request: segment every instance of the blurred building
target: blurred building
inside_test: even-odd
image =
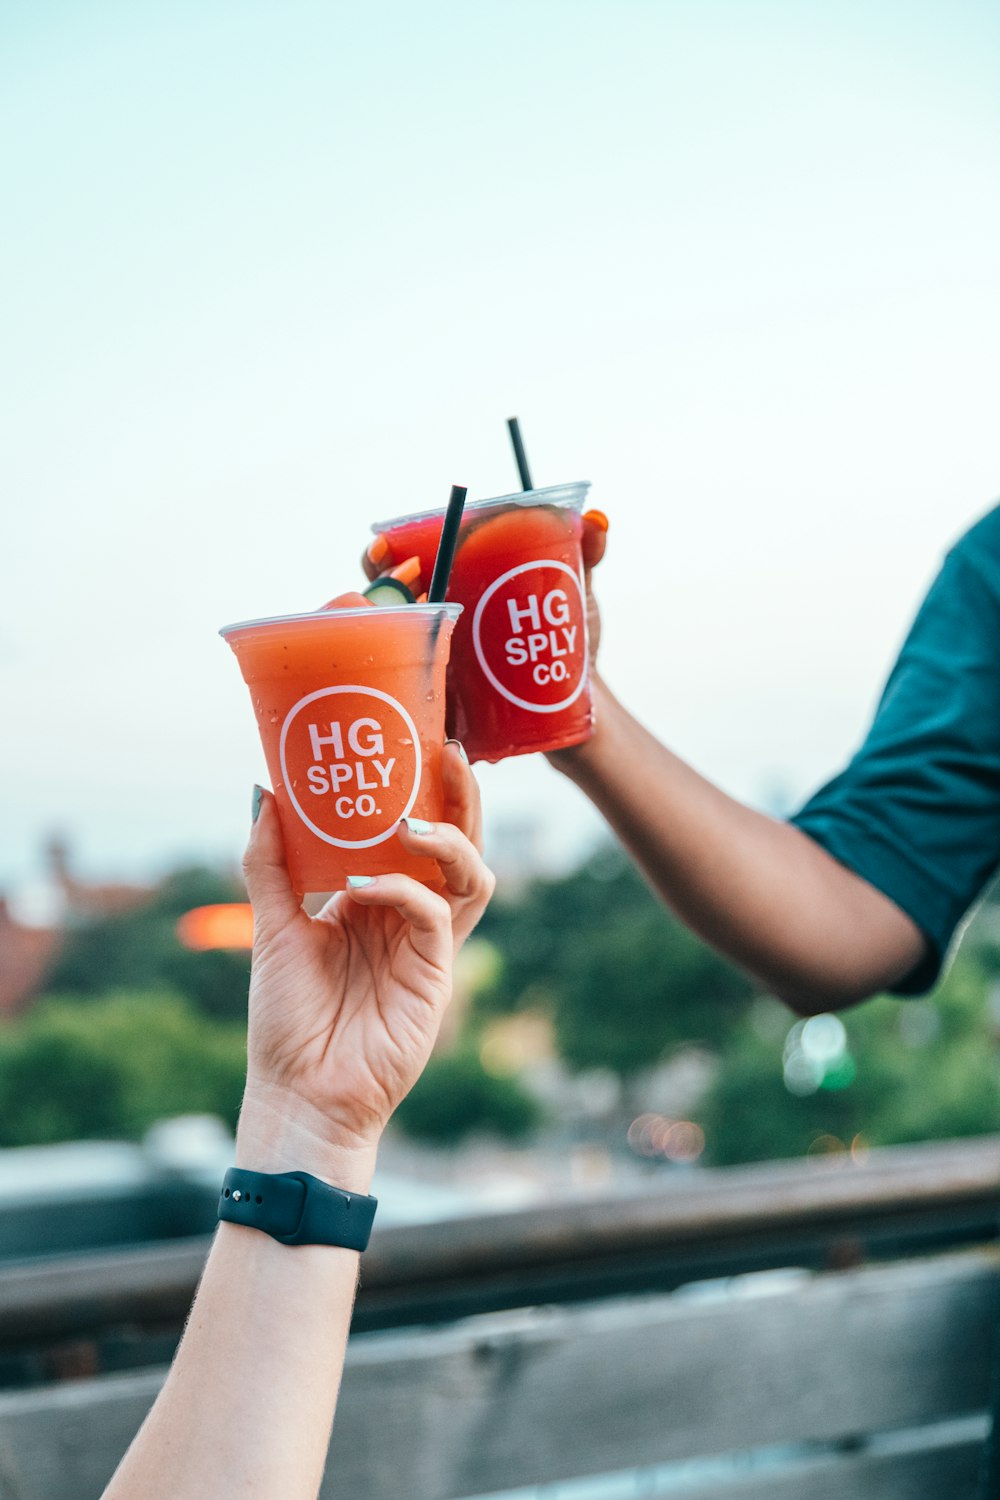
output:
[[[67,927],[100,920],[140,908],[151,900],[155,892],[153,887],[126,883],[94,883],[81,880],[71,872],[69,845],[64,838],[57,836],[51,839],[46,847],[46,863],[49,883],[58,901],[61,914],[61,926]]]
[[[61,945],[61,930],[22,924],[13,917],[6,899],[0,895],[0,1017],[8,1017],[20,1013],[39,991]]]
[[[63,935],[67,929],[134,910],[148,903],[154,894],[153,887],[121,883],[95,883],[82,880],[72,872],[68,843],[61,837],[53,837],[45,848],[45,878],[39,899],[31,903],[42,916],[41,920],[26,921],[13,911],[7,898],[0,894],[0,1018],[21,1014],[43,987],[62,944]]]

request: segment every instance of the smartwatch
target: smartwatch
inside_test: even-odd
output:
[[[219,1198],[218,1215],[220,1220],[260,1230],[285,1245],[326,1245],[364,1251],[368,1245],[377,1202],[375,1197],[352,1193],[333,1186],[305,1172],[268,1174],[232,1167],[226,1173]]]

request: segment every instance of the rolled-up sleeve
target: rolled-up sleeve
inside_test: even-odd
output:
[[[957,927],[1000,864],[1000,556],[980,557],[984,541],[1000,540],[1000,508],[954,548],[922,605],[890,676],[866,740],[843,772],[818,791],[791,821],[840,861],[885,894],[919,926],[929,943],[926,959],[896,987],[899,994],[923,994],[935,981]]]

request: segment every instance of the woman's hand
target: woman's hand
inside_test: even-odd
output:
[[[481,814],[477,784],[457,744],[448,744],[442,760],[447,819],[421,833],[402,823],[397,837],[408,851],[437,858],[446,886],[442,895],[401,874],[387,874],[334,895],[317,917],[308,917],[290,885],[273,796],[264,793],[245,859],[245,874],[256,921],[250,993],[247,1087],[238,1136],[239,1157],[259,1170],[305,1170],[360,1191],[370,1173],[378,1140],[390,1115],[418,1078],[430,1054],[451,991],[454,954],[477,923],[493,891],[494,879],[481,860]]]
[[[399,831],[404,848],[438,860],[446,886],[442,896],[401,875],[380,875],[369,884],[335,895],[317,917],[309,918],[291,888],[273,796],[261,793],[244,865],[256,926],[250,996],[248,1081],[237,1136],[236,1165],[264,1172],[306,1171],[354,1194],[368,1192],[381,1128],[424,1067],[451,992],[453,955],[476,923],[494,887],[480,856],[481,826],[477,786],[458,746],[451,744],[442,758],[447,823]],[[344,1247],[310,1244],[289,1248],[246,1224],[225,1222],[215,1238],[184,1336],[164,1388],[105,1494],[105,1500],[236,1500],[253,1495],[312,1500],[320,1489],[357,1279],[357,1254]]]

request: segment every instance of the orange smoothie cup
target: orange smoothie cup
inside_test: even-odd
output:
[[[593,729],[586,616],[581,557],[582,509],[589,485],[575,482],[466,504],[448,586],[448,598],[466,610],[456,629],[447,677],[449,734],[461,740],[471,760],[496,761],[519,754],[559,749],[588,739]],[[377,524],[371,529],[387,543],[388,553],[379,564],[386,570],[416,555],[425,584],[431,574],[445,514],[436,509]]]
[[[347,876],[402,872],[439,889],[442,882],[437,862],[408,855],[394,834],[400,819],[411,814],[429,821],[442,819],[441,757],[444,739],[445,679],[452,631],[462,609],[451,604],[348,608],[238,623],[219,632],[234,651],[250,692],[279,813],[292,886],[302,894],[342,888]]]

